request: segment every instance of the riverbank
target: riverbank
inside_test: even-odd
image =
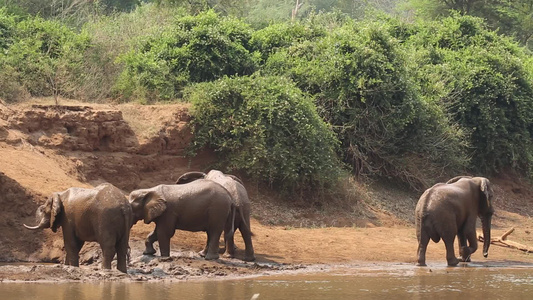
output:
[[[244,244],[238,232],[235,238],[238,249],[236,258],[206,261],[197,254],[205,244],[206,234],[177,231],[172,241],[170,258],[143,256],[144,238],[155,226],[138,223],[132,228],[130,243],[131,257],[128,274],[100,269],[100,250],[96,243],[86,243],[81,253],[80,268],[63,266],[64,252],[61,232],[54,233],[49,230],[35,232],[24,229],[21,224],[34,224],[34,211],[53,192],[76,186],[94,186],[105,181],[113,183],[127,193],[133,189],[171,182],[186,171],[206,169],[213,158],[208,152],[194,158],[184,157],[184,150],[189,138],[187,105],[146,106],[124,105],[72,105],[56,108],[37,101],[38,105],[0,106],[0,204],[3,210],[0,226],[0,260],[9,264],[0,265],[0,281],[56,282],[71,281],[158,281],[209,280],[301,272],[313,272],[346,266],[353,268],[368,264],[415,265],[417,244],[414,226],[414,209],[420,193],[410,192],[390,182],[359,182],[352,180],[345,182],[345,193],[338,199],[329,203],[301,204],[277,196],[253,182],[243,178],[252,202],[252,227],[256,261],[248,263],[242,261]],[[533,247],[533,190],[529,183],[512,177],[502,175],[491,179],[495,189],[493,228],[492,237],[499,237],[510,228],[516,228],[508,239]],[[487,265],[533,265],[533,254],[493,245],[486,260],[478,250],[472,257],[474,263]],[[428,267],[445,263],[443,242],[438,244],[430,243],[427,254]]]

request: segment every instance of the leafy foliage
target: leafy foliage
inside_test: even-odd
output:
[[[254,31],[250,43],[253,49],[261,53],[263,61],[267,59],[269,55],[282,48],[288,47],[294,44],[298,44],[306,41],[315,40],[315,39],[326,35],[325,29],[321,26],[317,26],[313,22],[303,23],[298,22],[296,23],[276,23],[260,30]]]
[[[200,0],[196,1],[162,0],[157,4],[142,4],[130,13],[110,13],[99,8],[75,22],[76,14],[49,13],[46,19],[29,14],[9,0],[0,0],[11,5],[0,9],[0,97],[10,102],[30,96],[64,96],[95,100],[110,97],[143,102],[183,98],[194,103],[195,150],[210,146],[220,154],[221,167],[240,171],[291,191],[331,186],[346,163],[356,175],[380,176],[401,180],[416,188],[426,187],[442,178],[462,172],[465,167],[476,173],[498,172],[509,169],[533,176],[533,56],[515,42],[487,28],[499,28],[499,32],[515,37],[523,44],[530,39],[529,8],[524,1],[455,1],[460,4],[487,4],[481,9],[459,8],[462,13],[451,13],[446,6],[435,6],[433,12],[447,16],[435,22],[422,19],[409,23],[382,15],[366,21],[355,21],[368,6],[394,8],[394,0],[358,1],[320,0],[305,2],[294,21],[288,21],[294,1],[268,1]],[[277,22],[261,18],[247,25],[254,7],[264,7],[255,12],[268,12]],[[482,13],[488,22],[465,15]],[[74,1],[89,4],[82,9],[93,10],[93,1]],[[63,24],[86,24],[73,30]],[[110,0],[105,3],[134,3]],[[48,7],[57,9],[58,0]],[[423,4],[431,0],[411,0]]]
[[[474,0],[409,0],[409,6],[417,11],[419,15],[431,20],[437,17],[445,17],[450,16],[458,12],[462,15],[467,15],[479,17],[485,19],[489,27],[507,35],[514,37],[523,45],[529,45],[529,49],[533,51],[533,45],[530,41],[533,36],[533,2],[530,0],[494,0],[490,1]]]
[[[472,156],[472,168],[477,171],[488,172],[502,171],[509,168],[526,173],[531,172],[533,160],[532,126],[533,116],[533,87],[532,74],[527,62],[532,60],[515,43],[484,28],[480,19],[466,16],[448,17],[438,22],[419,24],[417,33],[407,40],[415,48],[422,49],[416,68],[422,70],[418,75],[418,79],[426,85],[439,88],[426,91],[428,97],[438,97],[453,119],[466,131],[471,132]]]
[[[39,17],[23,19],[18,19],[6,14],[5,10],[0,10],[0,20],[2,20],[3,34],[6,38],[3,44],[4,51],[0,53],[0,63],[3,67],[0,71],[0,96],[9,101],[16,101],[20,96],[32,95],[37,96],[60,95],[68,96],[73,94],[71,83],[75,81],[81,71],[80,67],[83,60],[82,54],[89,44],[89,38],[82,34],[77,34],[58,22],[45,20]],[[8,27],[3,24],[10,24]]]
[[[435,103],[423,102],[409,76],[406,66],[406,56],[399,44],[389,33],[389,27],[385,24],[347,22],[322,38],[312,41],[305,41],[280,50],[269,57],[265,65],[265,72],[290,76],[301,89],[312,94],[317,104],[320,114],[328,123],[332,124],[342,143],[342,153],[345,161],[351,164],[356,174],[390,176],[400,178],[415,187],[422,187],[428,185],[426,178],[442,173],[441,169],[453,170],[462,167],[466,161],[462,132],[452,130],[444,113],[435,107]]]
[[[194,148],[198,150],[207,147],[216,151],[221,164],[228,170],[242,170],[252,176],[288,190],[307,190],[334,183],[339,176],[340,166],[335,153],[338,142],[328,125],[321,120],[311,99],[303,93],[287,78],[272,76],[266,77],[255,75],[250,77],[226,78],[209,83],[200,84],[189,88],[186,98],[194,104],[193,125],[195,129]]]
[[[226,75],[243,75],[250,74],[256,69],[256,62],[253,55],[249,50],[248,42],[251,37],[251,31],[246,24],[232,17],[221,17],[211,10],[195,16],[186,16],[178,18],[173,26],[142,44],[139,50],[131,51],[122,57],[121,61],[126,65],[117,85],[117,91],[121,93],[127,98],[132,97],[148,99],[167,99],[176,98],[188,83],[211,81]]]

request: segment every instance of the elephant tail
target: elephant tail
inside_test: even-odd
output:
[[[421,197],[423,200],[420,213],[417,217],[417,221],[419,228],[420,232],[423,232],[436,243],[440,241],[440,236],[436,229],[436,227],[434,223],[433,218],[430,211],[428,211],[428,206],[431,201],[431,197],[433,193],[433,188],[430,188],[424,192],[424,193]]]
[[[250,233],[251,236],[255,236],[255,235],[251,230],[250,224],[247,221],[242,210],[243,209],[242,206],[238,206],[237,209],[241,219],[242,224],[244,224],[245,228],[247,228]]]
[[[234,234],[235,230],[235,223],[234,221],[237,208],[237,206],[233,203],[232,202],[230,213],[227,220],[228,224],[231,224],[229,228],[231,228],[229,234],[232,235]]]
[[[427,217],[423,219],[423,225],[426,230],[427,233],[431,239],[432,240],[436,243],[438,243],[440,240],[440,236],[436,230],[434,225],[432,219],[428,217]]]

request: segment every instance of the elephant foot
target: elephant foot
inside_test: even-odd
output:
[[[470,256],[469,256],[465,258],[461,257],[457,258],[462,262],[471,262],[471,260]]]
[[[475,251],[470,251],[472,250],[468,247],[462,247],[460,250],[460,256],[458,259],[463,262],[468,262],[472,261],[470,260],[471,254]]]
[[[244,259],[242,260],[249,262],[257,260],[255,259],[257,258],[253,255],[249,256],[250,255],[245,255]]]
[[[205,256],[205,259],[208,260],[214,260],[219,259],[219,255],[218,253],[214,254],[207,253]]]
[[[427,266],[425,262],[419,262],[415,265],[418,266],[423,267]]]
[[[226,251],[223,255],[224,258],[234,258],[234,255],[227,252]]]
[[[156,251],[154,248],[148,249],[150,248],[146,248],[143,252],[143,255],[153,255],[157,252]]]
[[[448,260],[448,266],[453,267],[458,265],[459,261],[457,258],[452,259]]]

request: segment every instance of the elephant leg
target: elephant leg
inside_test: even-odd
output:
[[[126,273],[127,272],[128,256],[129,247],[128,243],[129,237],[130,236],[126,235],[121,238],[121,240],[117,243],[116,247],[117,257],[117,269],[122,272]]]
[[[418,238],[418,245],[417,254],[418,258],[416,266],[426,266],[425,260],[427,247],[428,244],[430,239],[429,235],[423,230],[422,230],[420,235]]]
[[[252,240],[252,234],[251,230],[249,226],[249,219],[248,222],[248,226],[244,225],[240,226],[239,229],[243,238],[245,245],[245,252],[244,261],[254,261],[255,259],[254,250]]]
[[[234,219],[227,223],[224,230],[224,248],[225,246],[223,257],[228,258],[234,258],[235,256],[235,249],[236,247],[234,241],[234,237],[235,231],[239,223],[236,215]]]
[[[469,250],[467,246],[466,239],[466,235],[464,234],[464,230],[460,230],[457,235],[458,241],[459,251],[459,255],[460,255],[459,259],[464,262],[469,261],[469,257],[470,255]]]
[[[107,245],[101,245],[103,255],[102,266],[103,269],[111,269],[111,265],[114,255],[115,257],[116,252],[115,245],[113,244],[109,244],[111,245],[105,244]]]
[[[65,264],[77,267],[79,267],[79,253],[85,242],[80,240],[72,234],[69,235],[64,232],[64,241],[66,253]]]
[[[208,239],[208,247],[206,255],[205,254],[205,259],[208,260],[218,259],[219,257],[219,252],[218,254],[219,247],[220,237],[222,233],[222,230],[209,230],[207,231]]]
[[[454,244],[455,234],[450,234],[442,238],[445,244],[446,250],[446,254],[447,262],[448,266],[456,266],[459,262],[459,261],[455,255],[454,250]]]
[[[235,247],[236,249],[234,242],[234,231],[229,230],[225,230],[224,233],[224,241],[225,247],[223,257],[228,258],[234,258],[235,256]]]
[[[158,239],[157,231],[155,230],[148,235],[145,241],[145,249],[143,253],[145,255],[154,255],[156,252],[155,248],[153,247],[153,243],[157,241]]]
[[[468,252],[466,258],[468,259],[464,261],[470,262],[471,260],[470,258],[473,253],[478,249],[478,243],[476,235],[475,226],[474,229],[467,232],[466,237],[468,241],[468,247],[465,249],[468,249]]]
[[[160,252],[162,257],[169,257],[170,255],[170,240],[173,235],[174,235],[175,231],[175,229],[171,230],[171,232],[161,227],[157,228],[159,227],[156,226],[157,235],[159,243]]]
[[[208,235],[206,244],[204,248],[199,252],[198,253],[201,257],[205,257],[207,253],[208,249],[209,241],[209,235]]]

